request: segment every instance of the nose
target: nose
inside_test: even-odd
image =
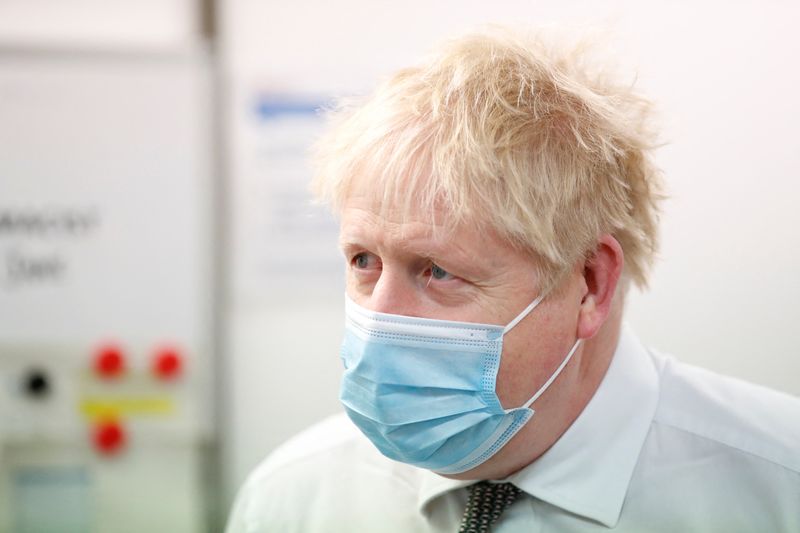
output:
[[[402,272],[384,264],[380,277],[374,286],[371,294],[363,305],[369,309],[378,312],[410,316],[419,316],[420,301],[418,291],[412,280]]]

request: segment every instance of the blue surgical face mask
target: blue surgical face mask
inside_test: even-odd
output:
[[[345,369],[341,385],[340,398],[349,417],[383,454],[389,458],[443,474],[457,474],[474,468],[488,460],[504,446],[534,414],[530,406],[552,383],[569,361],[580,343],[580,338],[543,386],[522,407],[503,409],[496,392],[496,380],[502,352],[503,337],[542,301],[542,294],[506,326],[429,319],[374,312],[357,305],[346,297],[346,328],[341,353]]]

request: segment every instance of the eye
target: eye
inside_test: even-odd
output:
[[[430,270],[430,274],[431,278],[438,280],[449,280],[454,278],[454,276],[436,264],[432,264]]]
[[[374,255],[366,252],[362,252],[357,254],[351,259],[351,263],[354,268],[363,270],[366,269],[375,268],[376,266],[380,266],[378,258]]]

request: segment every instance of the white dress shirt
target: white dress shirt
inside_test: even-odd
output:
[[[608,371],[592,400],[563,436],[535,462],[507,479],[525,491],[494,525],[493,532],[586,532],[612,529],[623,532],[800,532],[800,399],[692,367],[645,349],[631,332],[625,328]],[[455,481],[384,458],[344,415],[337,415],[307,430],[278,449],[252,473],[241,490],[228,523],[227,533],[286,532],[457,532],[467,499],[466,482]]]

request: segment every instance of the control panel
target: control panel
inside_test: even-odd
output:
[[[208,531],[215,444],[213,345],[213,241],[209,64],[203,52],[190,51],[152,57],[117,54],[19,52],[0,54],[0,533],[194,533]]]

